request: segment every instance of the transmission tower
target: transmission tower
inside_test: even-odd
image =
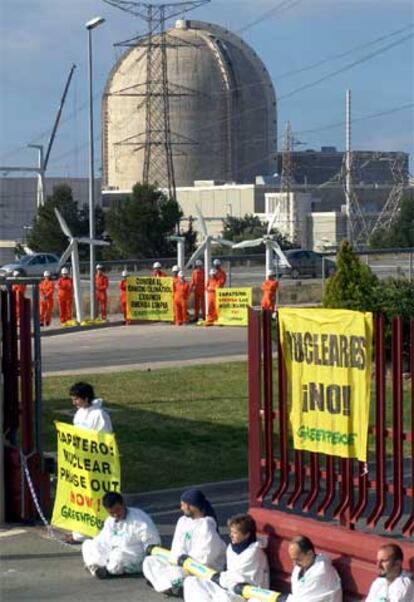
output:
[[[161,4],[152,4],[127,0],[102,0],[107,3],[144,20],[147,24],[148,30],[147,34],[120,44],[126,46],[136,46],[140,45],[146,47],[146,73],[145,92],[118,91],[119,95],[145,96],[146,113],[145,132],[140,132],[134,137],[135,141],[127,140],[122,142],[135,145],[136,150],[144,149],[144,156],[142,180],[144,184],[156,184],[161,187],[168,190],[170,197],[176,199],[176,191],[172,147],[176,144],[180,145],[194,144],[194,142],[170,131],[170,111],[169,102],[171,96],[181,96],[195,93],[178,86],[170,86],[168,81],[167,60],[167,47],[180,45],[177,39],[170,41],[165,28],[167,20],[210,2],[210,0],[198,0]]]
[[[390,169],[393,177],[394,185],[391,190],[387,200],[381,212],[377,218],[371,232],[371,235],[378,230],[383,229],[388,229],[394,221],[399,211],[404,190],[407,183],[407,178],[405,160],[404,156],[401,154],[396,154],[391,159],[386,157],[381,157],[380,160],[390,162]]]

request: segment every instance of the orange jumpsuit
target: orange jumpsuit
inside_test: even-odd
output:
[[[54,290],[55,286],[53,281],[49,278],[44,278],[39,285],[40,307],[40,322],[41,326],[50,325],[53,310],[54,298]]]
[[[276,301],[276,292],[278,288],[278,281],[274,279],[266,279],[261,286],[263,293],[261,304],[262,309],[270,310],[273,312],[275,311]]]
[[[174,317],[176,325],[181,325],[188,322],[188,317],[187,304],[190,293],[190,284],[186,281],[178,277],[174,284],[173,290],[174,292],[173,296],[174,304]]]
[[[21,300],[24,298],[26,289],[26,285],[24,284],[13,284],[12,287],[12,291],[15,297],[15,306],[16,316],[17,322],[19,322],[20,316],[20,312]]]
[[[59,317],[61,324],[63,324],[72,319],[73,287],[73,282],[71,278],[67,276],[60,276],[57,282],[58,296]]]
[[[156,269],[151,272],[151,277],[166,277],[167,275],[166,273],[159,269]]]
[[[216,279],[218,280],[219,284],[219,288],[223,288],[225,286],[226,280],[226,273],[222,268],[218,266],[216,269]]]
[[[217,308],[216,301],[216,289],[221,288],[219,282],[216,277],[210,277],[207,282],[206,290],[208,294],[207,299],[207,320],[206,325],[209,326],[213,324],[218,318]]]
[[[101,272],[97,272],[95,276],[95,282],[97,298],[98,305],[101,315],[102,320],[106,320],[107,314],[107,291],[109,284],[109,279],[105,274]]]
[[[204,268],[198,267],[192,271],[191,289],[194,293],[194,316],[197,321],[200,316],[200,310],[202,319],[205,319],[205,283]]]
[[[124,318],[124,322],[127,323],[128,320],[127,315],[127,280],[128,279],[124,278],[119,282],[120,296],[120,303]]]

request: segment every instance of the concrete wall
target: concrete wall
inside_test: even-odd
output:
[[[346,227],[346,215],[338,212],[313,212],[307,216],[307,247],[319,251],[328,248],[337,247],[342,240],[346,238],[347,234]]]

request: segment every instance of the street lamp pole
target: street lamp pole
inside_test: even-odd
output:
[[[96,319],[96,301],[95,278],[95,248],[92,241],[95,237],[95,220],[94,167],[94,138],[93,115],[93,77],[92,42],[92,30],[104,23],[105,19],[101,17],[96,17],[85,24],[88,34],[88,66],[89,100],[89,236],[91,240],[90,247],[90,315],[91,319]]]

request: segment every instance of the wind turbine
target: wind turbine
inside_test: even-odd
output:
[[[60,258],[58,265],[59,271],[66,262],[70,255],[71,259],[73,277],[76,320],[80,325],[83,321],[83,315],[81,297],[81,291],[80,272],[79,261],[78,244],[83,243],[88,245],[92,244],[96,246],[109,246],[110,243],[104,241],[93,239],[86,237],[74,237],[71,232],[66,222],[56,207],[54,210],[62,231],[69,240],[69,245]]]
[[[190,267],[200,255],[204,254],[204,261],[205,283],[208,281],[211,264],[211,245],[221,245],[231,247],[233,247],[233,242],[229,241],[218,236],[209,235],[205,220],[198,205],[196,203],[195,207],[200,226],[201,232],[203,236],[201,243],[187,262],[186,268]],[[207,306],[207,298],[206,300],[206,308]]]
[[[172,235],[167,237],[167,240],[178,243],[177,244],[177,264],[180,270],[184,270],[185,260],[185,237],[176,235]]]
[[[268,223],[267,232],[263,237],[256,239],[243,241],[239,243],[233,244],[233,249],[240,249],[254,247],[264,244],[266,253],[266,278],[268,272],[273,270],[273,254],[274,252],[279,260],[279,265],[289,267],[291,267],[289,261],[276,240],[274,235],[271,234],[272,229],[279,214],[279,207],[277,207]]]

